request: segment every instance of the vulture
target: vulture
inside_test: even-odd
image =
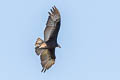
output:
[[[57,47],[61,48],[61,47],[57,42],[57,38],[60,27],[61,21],[60,13],[56,7],[54,7],[56,6],[52,7],[51,11],[47,13],[49,13],[49,15],[46,25],[44,32],[44,40],[43,40],[40,38],[38,38],[35,44],[35,51],[38,56],[40,55],[41,64],[43,69],[42,68],[41,72],[45,72],[47,70],[54,64],[55,64],[55,58],[56,60],[55,52],[55,48]]]

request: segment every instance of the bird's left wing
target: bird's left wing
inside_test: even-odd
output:
[[[56,41],[57,40],[57,36],[60,28],[60,21],[61,19],[60,14],[57,8],[54,6],[52,10],[51,8],[51,13],[49,12],[48,11],[49,15],[48,20],[46,24],[46,27],[44,31],[44,41]]]

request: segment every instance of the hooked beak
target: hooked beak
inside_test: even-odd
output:
[[[61,48],[61,47],[58,43],[58,47]]]

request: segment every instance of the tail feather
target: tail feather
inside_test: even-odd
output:
[[[38,38],[35,44],[36,47],[39,47],[43,42],[43,40],[39,38]]]
[[[38,38],[35,44],[35,51],[38,56],[45,50],[39,48],[43,42],[43,40],[39,38]]]

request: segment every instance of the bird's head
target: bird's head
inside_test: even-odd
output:
[[[58,44],[57,43],[57,47],[61,48],[62,47]]]

